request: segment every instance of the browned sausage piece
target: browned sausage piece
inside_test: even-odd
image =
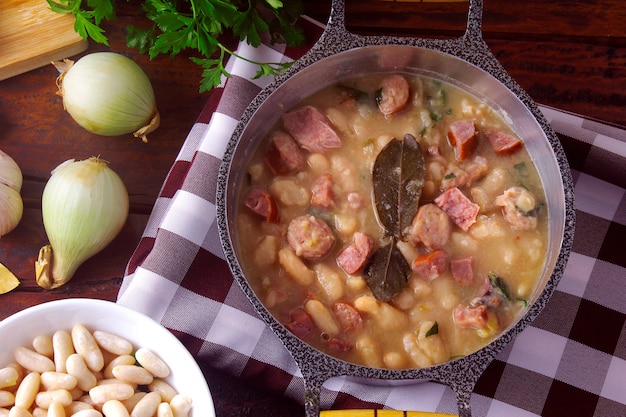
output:
[[[451,272],[454,279],[458,283],[463,286],[468,286],[472,285],[474,279],[473,264],[473,259],[472,256],[460,259],[451,260],[450,265]]]
[[[467,231],[471,225],[475,223],[480,208],[463,194],[458,188],[454,187],[445,191],[437,197],[434,200],[438,207],[448,214],[451,220],[463,230]]]
[[[329,149],[340,147],[342,143],[340,138],[328,123],[324,115],[313,106],[307,106],[297,110],[286,113],[282,116],[283,126],[288,133],[304,148],[312,152],[323,153]]]
[[[510,134],[500,131],[495,130],[486,132],[485,135],[489,141],[493,149],[496,154],[504,154],[513,152],[518,149],[522,147],[523,143],[520,139]]]
[[[342,329],[344,332],[353,331],[353,330],[358,331],[363,328],[363,319],[361,315],[357,309],[350,304],[345,302],[338,302],[333,304],[332,309],[335,316],[340,324]]]
[[[244,204],[255,213],[263,217],[267,222],[276,223],[279,221],[279,213],[277,205],[273,197],[266,190],[256,187],[250,190],[245,200]]]
[[[328,345],[329,350],[336,352],[346,352],[351,350],[353,346],[351,342],[335,337],[331,337],[326,341],[327,347]]]
[[[410,89],[409,84],[405,77],[398,74],[393,74],[383,79],[379,96],[377,102],[380,111],[386,116],[396,113],[404,108],[408,101],[410,94]]]
[[[428,248],[432,250],[443,248],[447,243],[450,237],[451,227],[449,218],[447,214],[434,204],[430,203],[420,207],[412,222],[411,226],[408,231],[408,239],[414,242],[421,242]]]
[[[359,271],[365,264],[365,263],[373,251],[374,243],[373,239],[361,232],[355,232],[353,236],[353,243],[347,247],[338,255],[337,260],[338,265],[348,274],[353,274]]]
[[[412,261],[412,270],[422,277],[432,280],[436,278],[447,270],[448,261],[448,257],[446,252],[442,250],[438,250],[418,256]]]
[[[455,155],[459,161],[463,161],[468,157],[476,150],[478,143],[478,137],[476,125],[473,120],[465,119],[452,122],[449,126],[447,135],[450,143],[455,149]]]
[[[315,180],[311,187],[311,204],[314,206],[330,210],[335,208],[335,199],[332,187],[334,183],[333,178],[331,174],[325,174]]]
[[[463,306],[459,304],[453,309],[453,317],[456,325],[463,328],[478,329],[484,328],[488,322],[488,310],[485,305],[471,306]]]
[[[293,219],[289,224],[287,230],[287,239],[290,246],[298,256],[308,259],[319,259],[328,253],[333,246],[335,239],[330,227],[323,220],[311,215],[303,215]]]
[[[264,161],[270,170],[274,175],[284,175],[299,171],[304,167],[305,161],[304,152],[293,138],[285,132],[277,131],[272,134],[270,141],[270,146],[264,157]]]
[[[296,336],[301,339],[305,340],[310,333],[315,329],[315,325],[312,319],[306,311],[302,308],[296,308],[290,312],[290,321],[284,325],[289,330]]]

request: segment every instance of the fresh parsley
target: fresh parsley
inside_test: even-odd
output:
[[[161,54],[174,56],[185,50],[195,51],[198,55],[190,59],[203,68],[200,92],[207,91],[219,85],[222,76],[230,77],[224,66],[229,55],[245,60],[220,42],[223,35],[230,34],[256,47],[262,43],[262,34],[268,34],[272,43],[284,43],[291,46],[300,45],[305,41],[302,29],[292,24],[303,12],[303,0],[142,0],[141,10],[153,24],[150,28],[127,27],[127,45],[149,55],[151,59]],[[109,46],[109,41],[100,23],[115,19],[115,0],[46,0],[53,12],[75,15],[74,29],[82,37]],[[258,70],[253,78],[269,75],[276,75],[288,69],[293,62],[260,62],[245,59],[258,66]]]

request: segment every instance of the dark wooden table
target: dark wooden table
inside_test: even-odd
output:
[[[118,20],[105,26],[111,41],[111,50],[128,55],[141,65],[152,81],[162,119],[160,128],[152,134],[147,144],[129,136],[108,138],[95,136],[78,127],[64,111],[55,86],[56,71],[51,65],[0,82],[0,149],[12,156],[22,169],[24,176],[23,196],[25,207],[23,219],[16,230],[0,239],[0,261],[17,275],[22,284],[14,291],[0,296],[0,320],[29,306],[52,300],[73,297],[90,297],[114,301],[128,261],[139,240],[163,181],[187,134],[211,93],[198,94],[201,70],[184,53],[174,58],[161,57],[151,60],[126,47],[124,39],[126,25],[141,23],[143,18],[135,3],[118,2]],[[569,0],[554,2],[535,0],[484,0],[483,34],[492,51],[515,80],[539,103],[626,127],[626,4],[621,0]],[[33,265],[39,249],[47,240],[41,218],[41,193],[52,169],[69,158],[84,159],[99,154],[122,177],[130,193],[131,215],[121,233],[108,248],[83,264],[70,283],[56,290],[44,291],[36,285]],[[400,2],[373,0],[346,0],[346,25],[355,33],[431,37],[457,37],[464,30],[467,8],[466,2]],[[303,409],[295,403],[249,387],[228,375],[207,367],[205,372],[215,399],[217,416],[303,416]],[[305,0],[306,13],[323,22],[327,20],[330,0]],[[110,50],[92,42],[87,52]]]

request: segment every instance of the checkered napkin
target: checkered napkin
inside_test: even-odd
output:
[[[559,286],[542,314],[499,354],[480,379],[471,397],[474,416],[594,416],[611,417],[626,416],[626,258],[624,251],[626,240],[626,131],[553,109],[541,107],[562,141],[573,170],[578,219],[572,254]],[[251,81],[256,69],[241,60],[231,60],[227,67],[232,76],[214,92],[190,132],[164,183],[142,238],[128,265],[118,302],[151,316],[177,335],[200,362],[223,370],[242,379],[302,402],[304,390],[302,376],[294,361],[279,340],[258,316],[230,274],[220,246],[215,219],[215,198],[218,169],[226,146],[245,107],[261,89],[271,81],[268,77]],[[387,408],[457,413],[456,400],[451,389],[438,383],[422,382],[399,386],[372,386],[342,378],[333,378],[323,386],[321,408]],[[238,54],[260,61],[283,61],[301,56],[308,48],[280,50],[265,46],[254,49],[242,43]],[[306,19],[302,24],[309,39],[318,39],[322,27]]]

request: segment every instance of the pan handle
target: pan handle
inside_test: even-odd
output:
[[[478,41],[482,41],[482,28],[483,6],[483,0],[469,0],[469,6],[467,22],[464,37]],[[332,0],[330,13],[327,28],[331,28],[341,33],[348,33],[345,24],[345,0]]]

